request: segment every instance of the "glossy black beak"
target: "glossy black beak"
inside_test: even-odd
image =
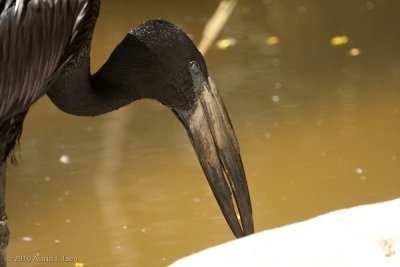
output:
[[[174,110],[175,113],[185,127],[192,144],[215,197],[232,231],[236,237],[252,234],[254,230],[251,204],[247,182],[240,154],[238,143],[226,109],[214,83],[210,77],[207,80],[196,77],[196,73],[192,73],[192,77],[198,94],[194,108],[188,111]],[[239,215],[236,212],[235,206],[233,203],[232,192],[234,197]]]

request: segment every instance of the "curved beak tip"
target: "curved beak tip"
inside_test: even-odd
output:
[[[184,126],[187,132],[211,188],[225,218],[235,236],[240,237],[254,233],[252,210],[247,181],[240,154],[239,147],[233,128],[224,104],[212,79],[209,76],[208,81],[200,83],[202,88],[198,88],[200,93],[195,104],[194,108],[188,111],[174,110],[175,113]]]

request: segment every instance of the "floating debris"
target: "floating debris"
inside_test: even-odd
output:
[[[282,84],[279,82],[275,82],[274,84],[274,88],[277,89],[281,89],[282,88]]]
[[[278,95],[274,95],[273,97],[272,95],[272,101],[276,103],[280,101],[280,97]]]
[[[361,50],[358,48],[351,48],[348,52],[349,56],[355,56],[353,57],[358,56],[361,54]]]
[[[127,225],[123,225],[122,228],[123,230],[127,230],[128,228],[128,226]]]
[[[266,38],[265,41],[266,45],[267,45],[271,46],[276,45],[280,42],[280,38],[277,36],[270,36]]]
[[[330,42],[332,46],[338,46],[347,44],[349,41],[349,40],[348,36],[344,35],[340,36],[336,36],[332,37]]]
[[[76,262],[74,267],[84,267],[84,263],[78,262]]]
[[[33,238],[28,236],[23,236],[25,237],[21,237],[20,240],[23,241],[28,242],[32,242],[33,240]]]
[[[59,160],[62,164],[66,164],[66,165],[70,163],[70,157],[67,155],[62,155]]]
[[[237,44],[237,40],[234,38],[225,38],[227,39],[222,39],[218,41],[217,41],[216,45],[218,49],[223,50],[224,50],[232,46],[235,46]]]
[[[359,174],[363,174],[364,172],[364,170],[363,169],[358,167],[359,168],[356,168],[354,169],[355,173]]]

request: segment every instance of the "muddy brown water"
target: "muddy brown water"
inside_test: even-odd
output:
[[[363,1],[299,1],[240,1],[218,39],[232,38],[236,44],[225,49],[212,46],[206,56],[209,71],[215,80],[228,108],[240,145],[252,198],[256,232],[303,220],[336,209],[392,199],[400,196],[400,19],[398,13],[400,2],[379,0]],[[179,258],[205,248],[234,239],[214,199],[184,130],[168,109],[153,101],[139,101],[112,114],[93,118],[80,118],[61,113],[45,96],[33,106],[27,117],[21,142],[19,165],[8,167],[7,201],[11,238],[8,254],[13,260],[9,266],[75,266],[75,261],[91,266],[164,266]],[[199,42],[203,28],[217,6],[217,1],[115,1],[102,1],[101,15],[94,35],[92,54],[92,71],[97,70],[128,30],[143,20],[160,17],[174,22],[190,34],[195,42]]]

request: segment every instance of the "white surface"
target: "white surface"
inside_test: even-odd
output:
[[[334,267],[400,267],[400,198],[392,201],[340,210],[325,214],[306,221],[262,232],[217,246],[178,260],[170,267],[222,266],[237,267],[255,267],[259,266],[278,267]]]

